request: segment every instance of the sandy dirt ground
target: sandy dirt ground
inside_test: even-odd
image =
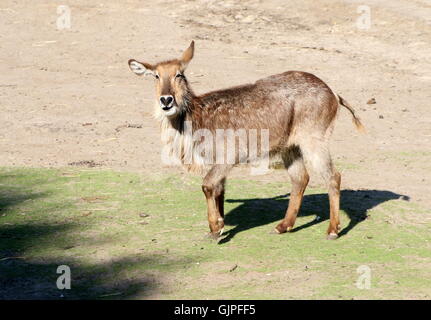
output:
[[[431,64],[431,2],[426,0],[314,1],[310,0],[178,1],[131,0],[121,1],[22,1],[2,0],[0,6],[0,136],[0,166],[61,167],[78,163],[150,174],[172,171],[160,162],[159,126],[152,118],[154,91],[152,79],[138,78],[128,70],[127,60],[131,58],[151,62],[179,56],[192,40],[196,41],[195,57],[186,72],[196,93],[254,81],[260,78],[289,70],[300,70],[314,73],[354,105],[367,129],[367,135],[357,134],[345,109],[340,110],[331,145],[332,152],[343,173],[342,188],[386,190],[408,196],[423,207],[431,208]],[[71,15],[71,29],[58,30],[57,20],[61,14],[60,4],[68,5]],[[371,16],[370,30],[361,30],[357,25],[361,5],[369,5]],[[253,179],[288,179],[283,171],[277,170]],[[243,175],[238,169],[233,175]],[[375,104],[367,104],[374,97]]]

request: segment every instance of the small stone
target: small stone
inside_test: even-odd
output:
[[[237,269],[238,265],[236,264],[231,268],[230,268],[229,272],[232,272]]]
[[[241,20],[242,23],[246,23],[248,24],[253,22],[256,18],[255,16],[251,15],[250,15],[246,17]]]
[[[367,103],[368,104],[376,104],[376,99],[374,98],[372,98],[368,100]]]

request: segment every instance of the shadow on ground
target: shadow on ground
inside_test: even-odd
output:
[[[50,201],[51,192],[41,193],[31,192],[35,185],[29,184],[25,189],[2,182],[3,174],[0,178],[0,300],[31,299],[124,299],[136,297],[144,298],[158,292],[163,279],[156,277],[152,271],[160,266],[169,269],[183,267],[187,262],[182,259],[151,253],[144,253],[129,257],[100,259],[93,263],[94,259],[87,259],[95,254],[95,250],[82,254],[78,257],[68,254],[52,254],[52,249],[59,253],[86,244],[87,238],[76,239],[70,236],[70,232],[83,227],[79,223],[67,221],[55,221],[47,223],[44,218],[50,215],[49,209],[35,219],[29,211],[25,216],[20,215],[19,204],[26,201]],[[71,290],[59,290],[57,286],[57,280],[63,273],[57,273],[57,268],[61,265],[66,265],[70,267],[71,273]],[[18,174],[11,177],[19,179]],[[70,205],[66,201],[62,206]],[[31,252],[31,258],[27,257]]]
[[[237,234],[246,230],[272,223],[277,223],[284,217],[288,203],[287,199],[289,194],[268,198],[234,199],[227,199],[226,202],[231,203],[240,203],[240,205],[225,215],[225,225],[235,225],[234,228],[226,232],[226,236],[218,242],[221,244],[228,242]],[[341,236],[345,235],[359,223],[367,218],[367,211],[387,201],[398,199],[409,201],[410,197],[389,191],[381,190],[342,190],[341,194],[340,209],[346,212],[350,220],[347,226],[342,229],[339,235]],[[315,215],[317,219],[302,225],[297,225],[291,232],[296,232],[322,222],[329,219],[329,203],[327,193],[318,194],[305,195],[301,209],[298,216],[306,216]]]
[[[165,256],[153,254],[143,254],[136,256],[118,259],[107,259],[99,263],[83,263],[75,259],[62,256],[46,258],[43,253],[38,257],[27,258],[25,253],[48,249],[55,245],[57,238],[64,232],[70,231],[77,226],[63,224],[65,225],[21,225],[14,227],[9,227],[0,226],[0,299],[4,300],[23,299],[124,299],[136,297],[144,298],[157,292],[161,280],[147,272],[148,266],[155,266],[162,265],[167,268],[186,264],[186,262],[173,259],[167,260]],[[58,290],[57,285],[57,280],[63,273],[57,273],[57,268],[62,265],[67,265],[71,271],[71,290]],[[73,247],[73,241],[70,246],[62,248],[67,251]]]

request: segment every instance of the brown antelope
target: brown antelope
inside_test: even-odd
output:
[[[280,154],[292,182],[289,204],[284,219],[275,227],[275,232],[279,234],[292,230],[309,180],[309,173],[317,172],[329,187],[330,213],[330,222],[327,231],[327,239],[337,239],[340,228],[339,210],[341,174],[334,168],[328,148],[329,140],[340,104],[352,113],[354,123],[360,131],[364,128],[350,105],[340,95],[335,95],[323,81],[309,73],[297,71],[289,71],[259,80],[254,83],[196,95],[192,90],[184,73],[194,54],[194,41],[180,58],[153,64],[129,60],[129,67],[136,75],[152,75],[156,80],[156,92],[157,98],[155,114],[161,125],[162,140],[181,161],[193,158],[191,166],[201,164],[194,153],[200,141],[194,141],[185,131],[185,122],[191,123],[194,129],[205,129],[213,133],[220,129],[267,129],[269,133],[269,154]],[[242,160],[237,156],[234,163],[224,164],[212,164],[203,180],[202,189],[207,202],[210,236],[216,239],[223,233],[224,221],[224,200],[226,176],[230,169]],[[244,146],[247,155],[248,145]],[[175,133],[168,136],[168,131]]]

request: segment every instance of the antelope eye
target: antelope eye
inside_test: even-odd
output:
[[[157,79],[159,79],[159,75],[156,74],[155,77]]]

